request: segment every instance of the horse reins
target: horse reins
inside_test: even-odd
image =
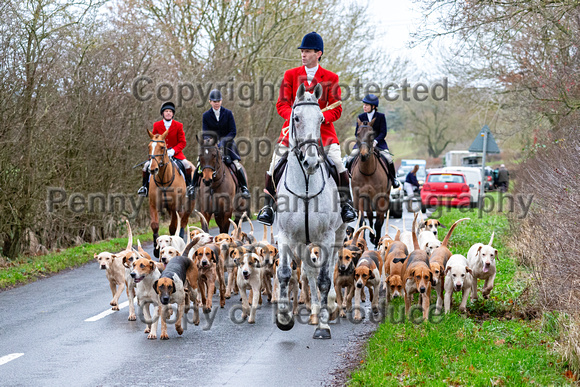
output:
[[[311,146],[316,146],[317,154],[324,153],[324,149],[321,143],[321,139],[308,139],[298,142],[297,140],[295,131],[291,129],[290,133],[295,144],[291,149],[299,161],[299,165],[304,177],[305,183],[305,195],[301,195],[294,192],[288,187],[286,179],[288,174],[284,173],[284,186],[291,194],[303,200],[305,205],[305,224],[306,244],[311,244],[309,233],[309,201],[322,193],[326,185],[326,180],[322,168],[320,171],[322,175],[323,183],[319,192],[309,197],[309,183],[310,175],[307,175],[302,163],[305,157],[301,149],[305,145],[307,145],[306,149]],[[318,102],[298,102],[293,105],[290,120],[290,124],[289,129],[294,127],[294,110],[297,106],[306,105],[314,105],[319,106]]]
[[[173,184],[175,177],[175,166],[172,165],[172,175],[170,180],[166,182],[162,179],[165,177],[166,168],[163,168],[173,163],[170,160],[169,164],[164,162],[165,155],[167,154],[167,149],[165,146],[165,151],[161,154],[149,154],[149,160],[156,159],[156,157],[162,156],[162,160],[160,164],[158,161],[158,168],[160,173],[162,167],[164,172],[160,178],[160,182],[157,181],[157,176],[159,173],[154,176],[154,182],[157,187],[162,191],[165,203],[166,199],[166,192],[167,188]],[[162,143],[165,144],[165,140],[151,140],[150,142]]]
[[[213,166],[208,164],[201,166],[202,171],[207,168],[211,169],[213,171],[212,175],[212,179],[214,183],[217,183],[217,186],[211,188],[217,188],[221,185],[224,180],[225,176],[225,169],[223,172],[220,179],[219,180],[215,179],[219,172],[222,168],[222,162],[218,161],[217,160],[218,167]],[[218,149],[216,158],[221,156],[217,145],[201,145],[202,151],[205,147],[205,149],[211,148],[218,148]]]
[[[363,156],[359,154],[359,156],[358,169],[361,174],[365,176],[372,176],[376,172],[379,161],[377,159],[375,162],[375,167],[373,171],[369,174],[362,172],[360,168],[362,160],[361,157]],[[374,152],[374,147],[369,145],[366,141],[361,141],[360,144],[363,145],[368,145],[366,146],[370,148],[368,149],[373,149],[372,153],[371,151],[371,156],[375,158]],[[370,125],[363,125],[359,128],[371,128],[374,132],[374,128]],[[360,146],[359,148],[359,152],[360,152]]]

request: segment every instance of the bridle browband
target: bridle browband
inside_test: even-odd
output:
[[[221,163],[219,159],[220,157],[220,153],[219,148],[216,144],[210,145],[206,145],[200,144],[201,150],[202,151],[205,149],[211,149],[216,148],[217,150],[216,160],[217,166],[208,164],[201,165],[200,167],[202,171],[207,168],[213,171],[212,174],[212,179],[214,182],[218,182],[218,180],[216,180],[216,177],[222,168],[222,161]],[[225,173],[225,170],[222,174],[222,177]],[[221,178],[219,181],[220,185],[221,183]]]

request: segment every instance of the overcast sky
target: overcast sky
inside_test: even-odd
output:
[[[410,0],[356,0],[361,4],[369,4],[368,13],[371,17],[369,21],[376,27],[377,36],[385,36],[385,39],[375,39],[373,44],[376,48],[395,56],[407,57],[417,67],[420,72],[433,75],[438,75],[436,54],[428,52],[425,45],[413,48],[413,49],[408,48],[408,44],[411,38],[410,34],[415,31],[422,21],[421,13],[418,9],[417,5]]]

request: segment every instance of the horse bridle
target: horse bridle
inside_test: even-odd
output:
[[[165,145],[165,148],[162,154],[149,154],[149,161],[156,158],[157,157],[161,156],[162,158],[161,162],[158,162],[158,168],[160,169],[168,164],[164,162],[165,155],[167,154],[167,148]],[[175,169],[173,169],[173,173],[171,178],[168,182],[164,182],[163,179],[165,173],[163,175],[161,178],[161,182],[158,183],[156,179],[154,177],[154,181],[158,188],[159,187],[165,186],[167,185],[171,186],[175,178]],[[165,144],[167,143],[163,140],[150,140],[150,142],[161,143]],[[170,162],[171,164],[171,159]],[[165,172],[165,168],[164,171]]]
[[[294,128],[294,111],[297,106],[308,105],[314,105],[319,106],[318,102],[298,102],[293,105],[290,118],[290,132],[293,137],[294,146],[290,149],[296,156],[299,162],[300,167],[304,177],[305,183],[305,194],[301,195],[294,192],[288,187],[286,179],[288,174],[284,173],[284,186],[291,194],[303,200],[305,205],[305,232],[307,244],[311,243],[309,232],[309,201],[319,195],[324,191],[326,184],[326,180],[324,176],[324,172],[320,168],[323,180],[322,188],[315,194],[309,197],[309,183],[310,175],[307,175],[302,163],[304,161],[305,155],[301,148],[306,145],[306,149],[311,146],[316,146],[318,155],[324,154],[324,150],[321,139],[308,139],[298,142],[296,136]]]
[[[366,145],[371,151],[371,157],[373,156],[374,152],[374,146],[370,145],[367,141],[361,141],[359,142],[357,138],[357,145],[360,144],[359,148],[359,152],[362,145]],[[358,168],[360,173],[365,176],[372,176],[375,172],[377,168],[377,164],[376,162],[375,167],[374,171],[369,174],[362,172],[360,168],[360,163],[362,162],[362,158],[358,163]],[[365,126],[364,122],[359,128],[359,130],[363,128],[371,128],[374,132],[374,129],[368,122]],[[359,157],[361,157],[360,155],[359,153]],[[364,136],[367,137],[369,136]]]
[[[206,164],[201,166],[202,171],[207,168],[212,170],[212,180],[216,181],[216,177],[218,173],[221,169],[221,164],[218,159],[216,161],[218,165],[217,169],[214,165]],[[214,148],[218,149],[216,158],[220,157],[219,147],[215,144],[213,145],[201,145],[201,150],[202,150],[210,148]]]

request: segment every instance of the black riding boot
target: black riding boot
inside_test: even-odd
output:
[[[142,185],[138,191],[138,196],[148,197],[148,189],[149,179],[150,173],[147,171],[143,171],[143,180]]]
[[[392,185],[394,188],[398,188],[400,185],[399,181],[396,179],[396,175],[394,163],[391,161],[390,163],[387,159],[387,167],[389,175],[390,180],[391,178]]]
[[[339,194],[341,202],[341,215],[343,222],[348,223],[353,221],[357,219],[356,211],[353,207],[352,197],[351,197],[349,180],[348,171],[343,171],[339,177],[340,184],[339,189]]]
[[[194,191],[195,187],[192,184],[192,180],[191,176],[192,168],[186,168],[185,171],[186,191],[186,196],[189,197],[194,198],[195,193]]]
[[[274,221],[274,207],[275,203],[274,199],[275,195],[275,188],[273,178],[266,172],[266,182],[265,187],[268,193],[265,197],[265,204],[258,214],[257,219],[260,223],[271,226]]]
[[[245,176],[241,168],[236,168],[236,175],[240,186],[241,196],[246,199],[250,199],[251,197],[250,193],[247,186],[247,181]]]
[[[196,190],[198,186],[199,181],[199,177],[198,168],[194,169],[193,177],[191,180],[191,184],[188,184],[187,192],[187,196],[191,198],[191,199],[195,199],[196,194]]]

